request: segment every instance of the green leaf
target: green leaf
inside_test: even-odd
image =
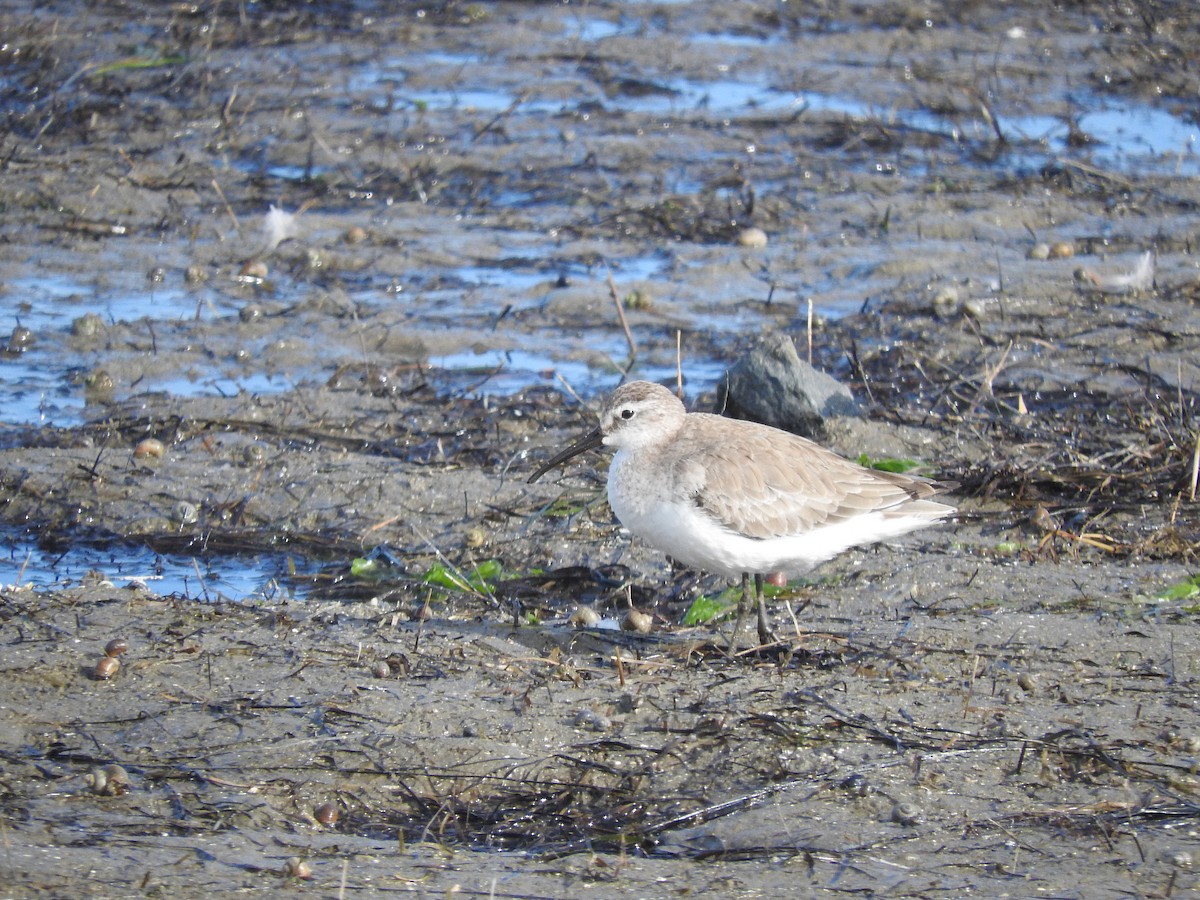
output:
[[[424,583],[456,591],[483,593],[490,591],[493,583],[506,575],[499,560],[492,559],[480,563],[472,569],[461,569],[450,567],[439,563],[433,565],[423,578]]]
[[[923,467],[921,462],[910,459],[886,458],[873,460],[865,453],[859,456],[857,460],[858,464],[864,467],[894,473],[903,473]]]
[[[350,567],[351,575],[356,578],[369,578],[378,574],[379,567],[378,563],[375,559],[358,557],[352,560]]]
[[[1169,587],[1157,594],[1155,599],[1159,601],[1172,601],[1189,599],[1200,594],[1200,575],[1196,575]]]
[[[690,626],[704,624],[715,621],[729,612],[731,605],[725,598],[729,592],[727,591],[716,597],[700,596],[696,597],[684,617],[683,624]]]
[[[433,565],[423,578],[424,583],[458,591],[468,591],[472,589],[469,583],[456,571],[442,564],[438,563]]]
[[[498,560],[492,559],[479,563],[475,568],[474,573],[475,577],[470,578],[472,582],[484,583],[493,582],[500,579],[504,574],[501,564]]]
[[[683,620],[684,625],[697,625],[712,622],[724,617],[734,610],[741,599],[742,593],[740,585],[733,585],[714,597],[700,595],[694,600]],[[793,593],[797,583],[791,582],[781,587],[764,582],[764,595],[768,600]]]

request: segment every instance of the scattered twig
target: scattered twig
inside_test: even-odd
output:
[[[373,532],[388,526],[403,518],[403,515],[397,515],[378,522],[366,529],[363,536],[365,537]]]
[[[19,585],[32,558],[32,550],[29,550],[25,559],[22,563],[15,579],[13,583]]]
[[[973,413],[984,397],[994,397],[993,383],[995,378],[1003,369],[1009,355],[1013,348],[1013,341],[1010,340],[997,363],[984,371],[981,381],[969,411]]]
[[[200,584],[201,590],[206,602],[210,602],[211,598],[210,598],[205,579],[199,568],[197,558],[193,556],[192,560],[193,566]]]
[[[637,347],[629,326],[622,301],[618,295],[611,271],[606,262],[607,282],[611,296],[616,308],[617,314],[628,344],[630,353],[627,367],[632,365],[637,356]]]
[[[240,224],[235,212],[234,212],[217,180],[214,178],[211,183],[225,208],[226,212],[230,219],[236,231],[241,232]]]
[[[1194,503],[1197,497],[1197,492],[1198,480],[1200,480],[1200,430],[1196,435],[1195,447],[1192,460],[1191,473],[1190,498]]]
[[[570,396],[578,403],[582,406],[586,405],[584,401],[577,393],[573,387],[562,374],[556,371],[555,375],[557,379]]]
[[[524,92],[518,95],[506,109],[500,112],[485,124],[478,128],[472,136],[471,141],[475,142],[494,127],[500,121],[511,114],[527,100],[529,96],[529,92]]]
[[[813,360],[813,333],[814,305],[811,297],[807,299],[807,349],[808,351],[807,358],[808,363],[811,367]]]
[[[676,329],[676,395],[682,399],[684,395],[683,387],[682,364],[682,333],[681,329]]]
[[[222,107],[220,116],[223,125],[227,128],[231,127],[232,119],[232,110],[237,98],[238,92],[237,87],[235,84]]]

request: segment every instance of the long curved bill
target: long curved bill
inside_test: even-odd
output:
[[[601,430],[598,426],[597,428],[583,436],[538,468],[529,478],[527,483],[533,483],[548,471],[564,463],[570,459],[586,451],[601,446],[603,437]]]

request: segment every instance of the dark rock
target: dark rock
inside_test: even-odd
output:
[[[729,370],[719,389],[719,398],[724,401],[724,412],[734,417],[758,422],[815,439],[824,438],[826,419],[839,416],[858,416],[860,412],[849,388],[800,359],[791,339],[782,333],[768,333],[752,351]]]

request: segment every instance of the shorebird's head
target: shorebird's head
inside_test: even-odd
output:
[[[599,426],[573,443],[537,469],[528,480],[531,484],[551,469],[586,451],[603,445],[618,450],[643,448],[669,440],[678,429],[687,413],[683,404],[671,391],[660,385],[643,381],[635,381],[622,386],[615,391],[601,412]]]
[[[670,390],[661,385],[644,381],[635,381],[622,386],[616,390],[601,413],[599,429],[603,445],[617,449],[635,449],[669,441],[678,429],[686,414],[683,404]]]

